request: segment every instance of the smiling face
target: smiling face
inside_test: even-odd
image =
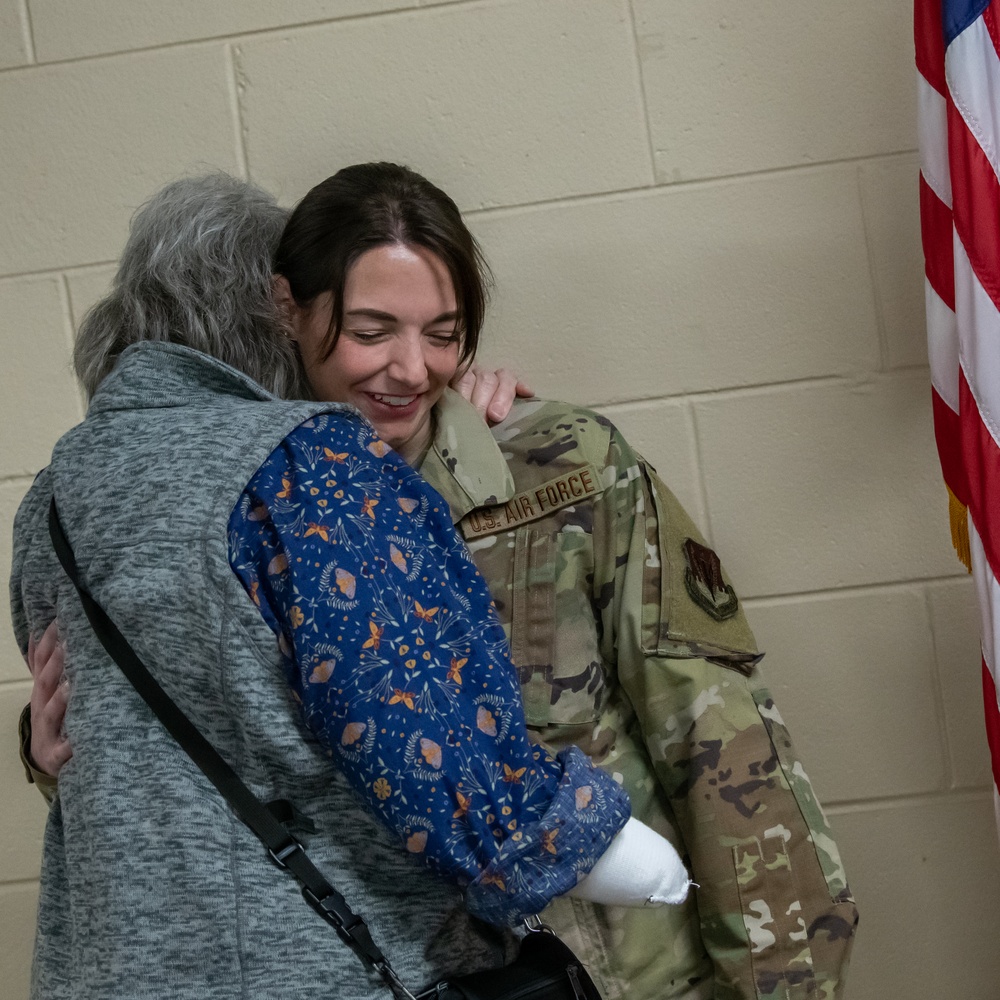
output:
[[[457,303],[452,281],[445,263],[424,247],[388,244],[364,252],[349,270],[345,279],[342,332],[332,353],[324,360],[322,355],[332,316],[332,292],[323,293],[306,307],[288,304],[291,329],[299,347],[309,384],[316,399],[348,403],[357,407],[375,427],[381,437],[411,463],[417,461],[429,445],[433,431],[432,409],[457,371],[460,358],[461,335],[457,330]]]

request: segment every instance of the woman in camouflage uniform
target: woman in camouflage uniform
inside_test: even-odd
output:
[[[829,997],[840,996],[857,916],[831,832],[757,667],[760,656],[735,592],[715,556],[670,491],[607,419],[564,403],[520,400],[504,422],[489,431],[469,404],[447,389],[457,362],[462,315],[429,316],[424,327],[406,323],[407,295],[402,271],[381,275],[401,305],[343,314],[353,261],[375,244],[432,255],[466,307],[481,307],[483,278],[471,282],[440,250],[435,235],[442,214],[458,213],[450,199],[404,167],[369,165],[348,168],[312,190],[296,208],[284,233],[276,261],[279,302],[287,312],[314,394],[358,406],[391,444],[443,495],[494,595],[519,668],[528,722],[553,747],[577,744],[624,781],[637,816],[675,842],[700,887],[685,907],[647,911],[609,907],[563,898],[546,910],[546,919],[585,952],[608,997],[684,998]],[[405,221],[405,232],[371,238],[386,212]]]
[[[276,288],[316,397],[356,404],[384,437],[443,495],[493,593],[520,672],[528,722],[540,739],[557,748],[576,743],[622,780],[632,799],[634,814],[676,844],[699,887],[684,906],[650,910],[627,909],[562,898],[544,916],[581,954],[607,997],[688,999],[841,997],[857,916],[832,834],[757,666],[761,656],[722,565],[666,486],[603,416],[568,404],[521,399],[491,432],[470,405],[446,387],[457,367],[463,315],[445,314],[411,322],[404,270],[392,268],[393,247],[417,256],[457,290],[465,308],[484,306],[484,264],[470,284],[433,238],[441,213],[458,213],[449,198],[403,167],[366,165],[347,169],[312,190],[293,213],[278,250]],[[345,315],[342,306],[357,258],[380,245],[387,265],[372,287],[395,289],[394,305]],[[372,239],[374,217],[391,209],[407,223],[404,233]]]

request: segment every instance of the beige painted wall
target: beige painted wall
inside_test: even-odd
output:
[[[160,183],[213,166],[253,178],[289,202],[344,163],[377,157],[405,161],[450,190],[468,214],[496,270],[500,290],[488,329],[487,358],[516,363],[542,394],[593,404],[613,417],[674,487],[721,553],[752,611],[772,685],[835,824],[862,913],[851,1000],[995,996],[1000,975],[1000,882],[978,684],[979,663],[972,589],[949,549],[944,493],[934,455],[923,323],[909,0],[833,0],[824,4],[659,0],[281,0],[0,0],[0,569],[6,573],[12,512],[58,436],[83,413],[68,363],[72,331],[86,306],[102,293],[132,212]],[[18,773],[13,727],[30,685],[4,619],[0,626],[0,984],[10,1000],[25,997],[44,806]]]

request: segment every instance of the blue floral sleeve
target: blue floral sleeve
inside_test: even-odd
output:
[[[625,791],[575,747],[554,758],[528,740],[516,671],[487,587],[452,525],[446,502],[357,416],[325,414],[298,427],[257,471],[229,521],[231,565],[278,640],[293,691],[300,701],[305,721],[369,806],[399,837],[405,849],[466,886],[469,910],[492,923],[508,923],[537,912],[589,871],[628,818],[630,807]]]

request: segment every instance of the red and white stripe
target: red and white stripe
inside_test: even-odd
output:
[[[1000,644],[1000,334],[1000,54],[1000,0],[980,5],[982,13],[945,47],[941,5],[953,19],[970,10],[969,4],[940,0],[914,0],[921,161],[920,196],[922,239],[925,257],[925,296],[936,436],[945,482],[968,511],[972,566],[981,612],[982,663],[986,720],[995,784],[1000,789],[1000,705],[997,697]]]

